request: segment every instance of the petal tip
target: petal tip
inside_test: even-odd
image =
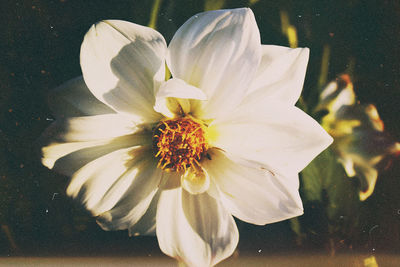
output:
[[[324,142],[326,146],[326,148],[328,147],[333,143],[334,139],[333,137],[326,132],[325,133],[324,138]]]
[[[310,53],[310,48],[306,47],[304,47],[303,49],[302,47],[302,52],[307,59],[308,60]]]
[[[49,158],[45,157],[42,157],[41,162],[43,165],[49,169],[52,169],[53,168],[55,163],[54,159]]]

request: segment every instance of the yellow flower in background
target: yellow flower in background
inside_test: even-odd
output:
[[[298,174],[309,162],[332,142],[332,138],[309,116],[294,106],[301,93],[309,54],[308,48],[292,49],[278,46],[262,45],[254,16],[249,8],[213,11],[197,14],[180,27],[168,47],[163,37],[155,30],[125,21],[107,20],[93,25],[85,36],[81,49],[81,63],[83,78],[77,78],[60,87],[50,99],[56,120],[44,134],[43,165],[72,177],[66,193],[81,202],[97,219],[98,224],[105,230],[128,229],[131,235],[156,233],[161,251],[192,266],[214,265],[232,254],[238,243],[238,231],[232,215],[246,222],[261,225],[287,219],[302,214],[303,210],[298,190]],[[165,63],[173,77],[165,82]]]
[[[352,83],[349,76],[345,74],[327,85],[320,95],[320,102],[317,108],[319,110],[327,110],[328,114],[322,118],[322,126],[333,136],[335,141],[332,147],[338,155],[341,163],[349,177],[359,177],[361,189],[359,195],[361,200],[367,199],[373,192],[378,175],[378,170],[377,166],[387,155],[400,153],[400,143],[393,141],[384,131],[384,125],[375,106],[371,104],[365,105],[357,103]]]

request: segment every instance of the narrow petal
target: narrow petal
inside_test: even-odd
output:
[[[246,100],[244,101],[262,101],[267,98],[272,98],[282,102],[294,105],[299,98],[302,90],[309,57],[309,48],[296,48],[294,49],[285,47],[270,45],[262,45],[262,57],[256,76],[251,85]]]
[[[167,63],[172,73],[173,77],[181,79],[194,86],[203,90],[209,99],[203,108],[204,112],[203,118],[215,118],[220,113],[227,112],[236,106],[242,99],[257,70],[261,57],[261,46],[259,32],[254,16],[251,10],[247,8],[242,9],[220,10],[201,13],[190,18],[175,34],[169,46],[169,54],[167,58]]]
[[[298,216],[303,213],[302,203],[298,191],[299,183],[298,174],[293,174],[285,177],[268,171],[262,164],[248,161],[230,156],[219,150],[213,149],[209,151],[211,160],[205,160],[202,164],[209,174],[211,178],[217,186],[220,200],[232,215],[244,221],[255,224],[262,225],[276,222]]]
[[[110,108],[95,97],[93,95],[87,87],[81,75],[80,77],[75,78],[70,80],[53,90],[49,94],[48,103],[53,115],[57,118],[89,116],[113,113],[116,112]]]
[[[239,157],[259,162],[269,166],[271,171],[284,175],[288,175],[300,172],[310,161],[331,144],[333,140],[317,122],[299,109],[291,105],[286,106],[281,103],[270,102],[266,102],[264,107],[260,109],[256,107],[249,109],[245,112],[241,109],[235,110],[230,116],[215,122],[210,126],[210,130],[217,133],[213,141],[213,145],[222,149]]]
[[[85,36],[81,49],[81,65],[84,79],[88,87],[97,98],[118,112],[127,113],[139,121],[154,121],[158,119],[159,115],[153,111],[154,99],[154,88],[160,79],[164,79],[164,61],[166,50],[166,44],[164,38],[156,31],[150,28],[123,21],[115,20],[109,20],[100,22],[92,26]]]
[[[49,168],[53,168],[63,174],[70,175],[75,171],[74,165],[90,161],[100,156],[120,148],[151,143],[151,135],[143,130],[139,129],[134,123],[123,116],[115,114],[102,115],[60,119],[55,122],[43,133],[39,142],[42,147],[42,163]],[[59,162],[60,159],[72,153],[74,154]]]
[[[213,198],[206,193],[195,195],[190,194],[181,188],[171,190],[165,190],[161,194],[157,211],[157,226],[156,228],[158,240],[161,250],[168,255],[183,261],[190,266],[207,266],[214,265],[231,255],[236,247],[238,242],[238,231],[235,222],[232,217],[217,200]]]
[[[156,163],[149,153],[144,154],[140,159],[138,157],[136,164],[129,169],[129,171],[119,178],[120,182],[125,178],[132,179],[131,183],[126,188],[125,194],[121,195],[117,202],[113,203],[115,205],[111,207],[107,205],[108,210],[104,208],[101,210],[105,211],[98,216],[97,219],[98,224],[105,230],[119,230],[132,228],[145,214],[158,190],[158,186],[161,181],[161,170],[156,167]],[[110,188],[108,191],[111,199],[113,197],[113,193]],[[143,227],[138,227],[137,231],[143,231]],[[105,202],[107,195],[104,195],[102,202]],[[105,203],[99,203],[105,207]]]
[[[138,129],[137,125],[126,117],[118,114],[107,114],[103,115],[89,116],[60,119],[53,123],[46,131],[46,135],[52,136],[53,140],[64,142],[75,142],[92,141],[116,137],[131,134],[137,131]]]
[[[94,147],[98,146],[103,145],[109,141],[107,140],[103,141],[83,142],[61,143],[54,142],[42,147],[41,151],[42,155],[42,159],[41,160],[43,165],[50,169],[53,169],[57,160],[66,156],[67,155],[76,151],[83,150],[89,147]],[[66,175],[63,171],[61,173]]]
[[[94,141],[62,143],[54,143],[42,148],[42,163],[47,167],[67,176],[71,176],[79,169],[90,162],[102,156],[119,149],[137,146],[151,145],[151,138],[145,135],[139,133],[110,139],[106,139]]]
[[[154,196],[150,204],[145,213],[140,219],[140,220],[128,228],[130,237],[131,236],[146,235],[154,235],[155,237],[156,231],[156,212],[160,194],[160,190],[158,190],[156,194]]]
[[[170,118],[176,115],[182,116],[185,114],[196,113],[196,110],[192,110],[190,100],[206,100],[207,98],[203,91],[195,87],[188,84],[184,81],[176,78],[172,78],[166,82],[161,85],[157,93],[156,98],[156,102],[154,108],[157,111],[161,113],[165,116]]]

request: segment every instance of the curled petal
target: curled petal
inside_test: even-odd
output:
[[[330,82],[320,94],[320,101],[317,107],[317,110],[321,110],[324,109],[330,112],[335,113],[343,106],[350,106],[355,104],[356,100],[353,84],[350,79],[349,75],[344,74],[339,77],[336,81]]]
[[[359,196],[361,201],[365,200],[373,193],[377,178],[378,178],[378,173],[377,169],[374,164],[364,159],[361,155],[353,154],[343,154],[340,161],[344,167],[346,174],[350,177],[355,177],[356,175],[359,177],[360,185],[360,189]],[[378,156],[377,160],[381,160],[383,157]]]
[[[187,192],[181,188],[162,191],[157,210],[157,236],[160,247],[163,252],[171,256],[183,261],[190,266],[207,266],[214,265],[232,254],[237,245],[238,239],[238,230],[232,216],[225,210],[221,203],[206,193],[194,195]]]
[[[399,153],[400,149],[399,143],[395,142],[389,134],[381,130],[382,128],[375,128],[373,123],[359,119],[360,124],[355,127],[348,127],[349,130],[346,134],[344,126],[348,124],[350,120],[340,120],[336,121],[334,131],[331,128],[330,132],[334,135],[341,134],[335,140],[333,144],[333,149],[339,156],[340,161],[349,177],[355,177],[359,178],[360,184],[360,190],[359,194],[362,201],[368,198],[373,192],[378,177],[379,163],[386,158]],[[356,107],[361,110],[362,106],[351,106],[354,108],[349,110],[357,111]],[[351,115],[358,115],[354,111]]]
[[[182,187],[190,193],[193,194],[198,194],[203,193],[208,190],[208,189],[210,185],[210,178],[208,174],[204,169],[195,170],[191,166],[181,177],[181,183]]]
[[[106,20],[98,23],[92,26],[85,36],[84,40],[81,47],[81,64],[83,77],[88,87],[94,95],[100,100],[116,111],[128,114],[134,118],[137,122],[150,121],[156,121],[160,116],[153,110],[154,100],[154,92],[160,80],[164,79],[164,61],[166,50],[166,44],[164,38],[156,31],[150,28],[123,21],[115,20]]]
[[[169,54],[167,58],[167,62],[173,77],[181,79],[194,86],[204,91],[208,99],[203,108],[203,118],[215,118],[218,114],[228,112],[238,104],[246,93],[247,87],[255,75],[261,56],[261,48],[259,32],[253,13],[250,9],[242,8],[243,9],[220,10],[201,13],[194,16],[181,26],[174,36],[169,46]]]
[[[167,117],[173,118],[176,115],[184,116],[182,115],[192,113],[190,114],[196,113],[196,110],[192,109],[191,100],[206,100],[207,98],[203,91],[195,87],[188,84],[184,81],[176,78],[172,78],[161,85],[157,93],[156,98],[154,109],[162,114]]]
[[[378,175],[378,164],[386,157],[396,153],[400,150],[399,145],[388,133],[384,131],[384,124],[379,115],[375,106],[371,104],[365,105],[357,103],[352,82],[349,75],[343,74],[334,81],[330,82],[322,92],[320,96],[320,102],[316,109],[318,110],[325,110],[329,113],[322,118],[322,125],[335,139],[333,146],[334,151],[339,155],[339,159],[349,177],[358,177],[360,181],[360,191],[359,193],[361,201],[367,199],[373,192]]]

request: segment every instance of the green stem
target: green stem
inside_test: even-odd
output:
[[[319,79],[318,84],[318,88],[322,88],[326,85],[328,76],[329,66],[330,56],[330,52],[331,50],[329,45],[324,45],[323,50],[321,65],[321,70]]]
[[[157,24],[157,20],[159,12],[161,5],[162,0],[154,0],[154,1],[151,12],[150,19],[148,26],[149,27],[155,29],[156,29]]]

